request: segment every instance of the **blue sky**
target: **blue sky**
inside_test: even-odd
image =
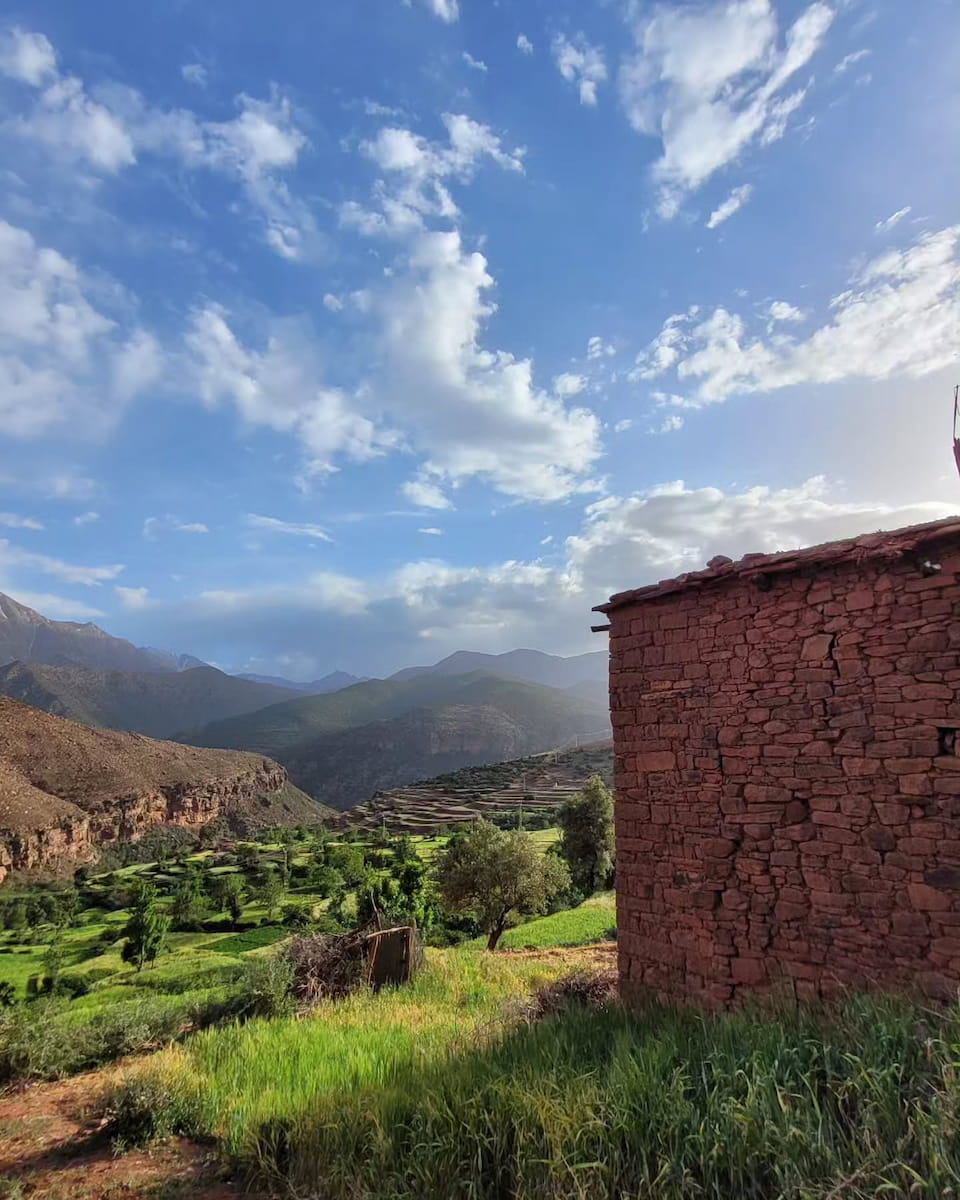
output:
[[[254,0],[170,0],[149,6],[36,0],[6,11],[0,43],[0,588],[54,617],[91,620],[133,641],[196,654],[225,667],[309,677],[337,667],[376,675],[464,648],[499,651],[523,645],[566,654],[599,647],[588,610],[611,592],[701,566],[712,554],[770,550],[943,516],[958,509],[948,408],[960,342],[959,24],[956,0],[722,0],[700,3],[629,0],[330,0],[266,6]]]

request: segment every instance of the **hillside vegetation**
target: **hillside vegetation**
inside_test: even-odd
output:
[[[80,666],[58,667],[16,661],[0,668],[0,693],[53,714],[88,725],[144,734],[159,739],[215,720],[247,713],[288,698],[291,693],[285,688],[238,679],[206,665],[175,672],[99,670]]]

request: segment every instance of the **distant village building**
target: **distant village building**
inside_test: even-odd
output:
[[[844,986],[907,987],[940,999],[956,998],[960,980],[960,518],[785,553],[712,559],[705,570],[618,595],[598,608],[610,621],[610,690],[615,752],[618,924],[621,985],[628,1000],[647,992],[722,1007],[742,994],[783,990],[806,998],[830,994]]]

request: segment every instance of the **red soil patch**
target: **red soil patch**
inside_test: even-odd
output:
[[[178,1138],[151,1150],[134,1150],[117,1156],[103,1132],[99,1101],[114,1071],[100,1071],[57,1082],[41,1084],[0,1097],[0,1196],[39,1200],[157,1200],[175,1196],[184,1200],[234,1200],[240,1192],[220,1177],[217,1160],[208,1151]]]

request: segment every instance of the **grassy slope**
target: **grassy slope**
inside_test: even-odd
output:
[[[536,961],[466,949],[433,953],[415,986],[326,1007],[311,1020],[259,1021],[200,1034],[133,1070],[116,1099],[124,1130],[174,1129],[217,1140],[254,1182],[268,1178],[297,1195],[322,1195],[327,1200],[447,1200],[452,1195],[481,1200],[730,1200],[840,1200],[879,1196],[952,1197],[960,1179],[960,1146],[955,1131],[960,1094],[955,1067],[960,1021],[956,1011],[941,1019],[893,1001],[853,999],[835,1013],[742,1014],[713,1017],[653,1005],[637,1014],[575,1010],[533,1025],[502,1020],[505,1004],[552,973]]]
[[[500,942],[500,949],[507,950],[530,948],[572,947],[608,940],[613,936],[616,922],[614,893],[609,892],[592,897],[579,907],[532,920],[507,931]]]

